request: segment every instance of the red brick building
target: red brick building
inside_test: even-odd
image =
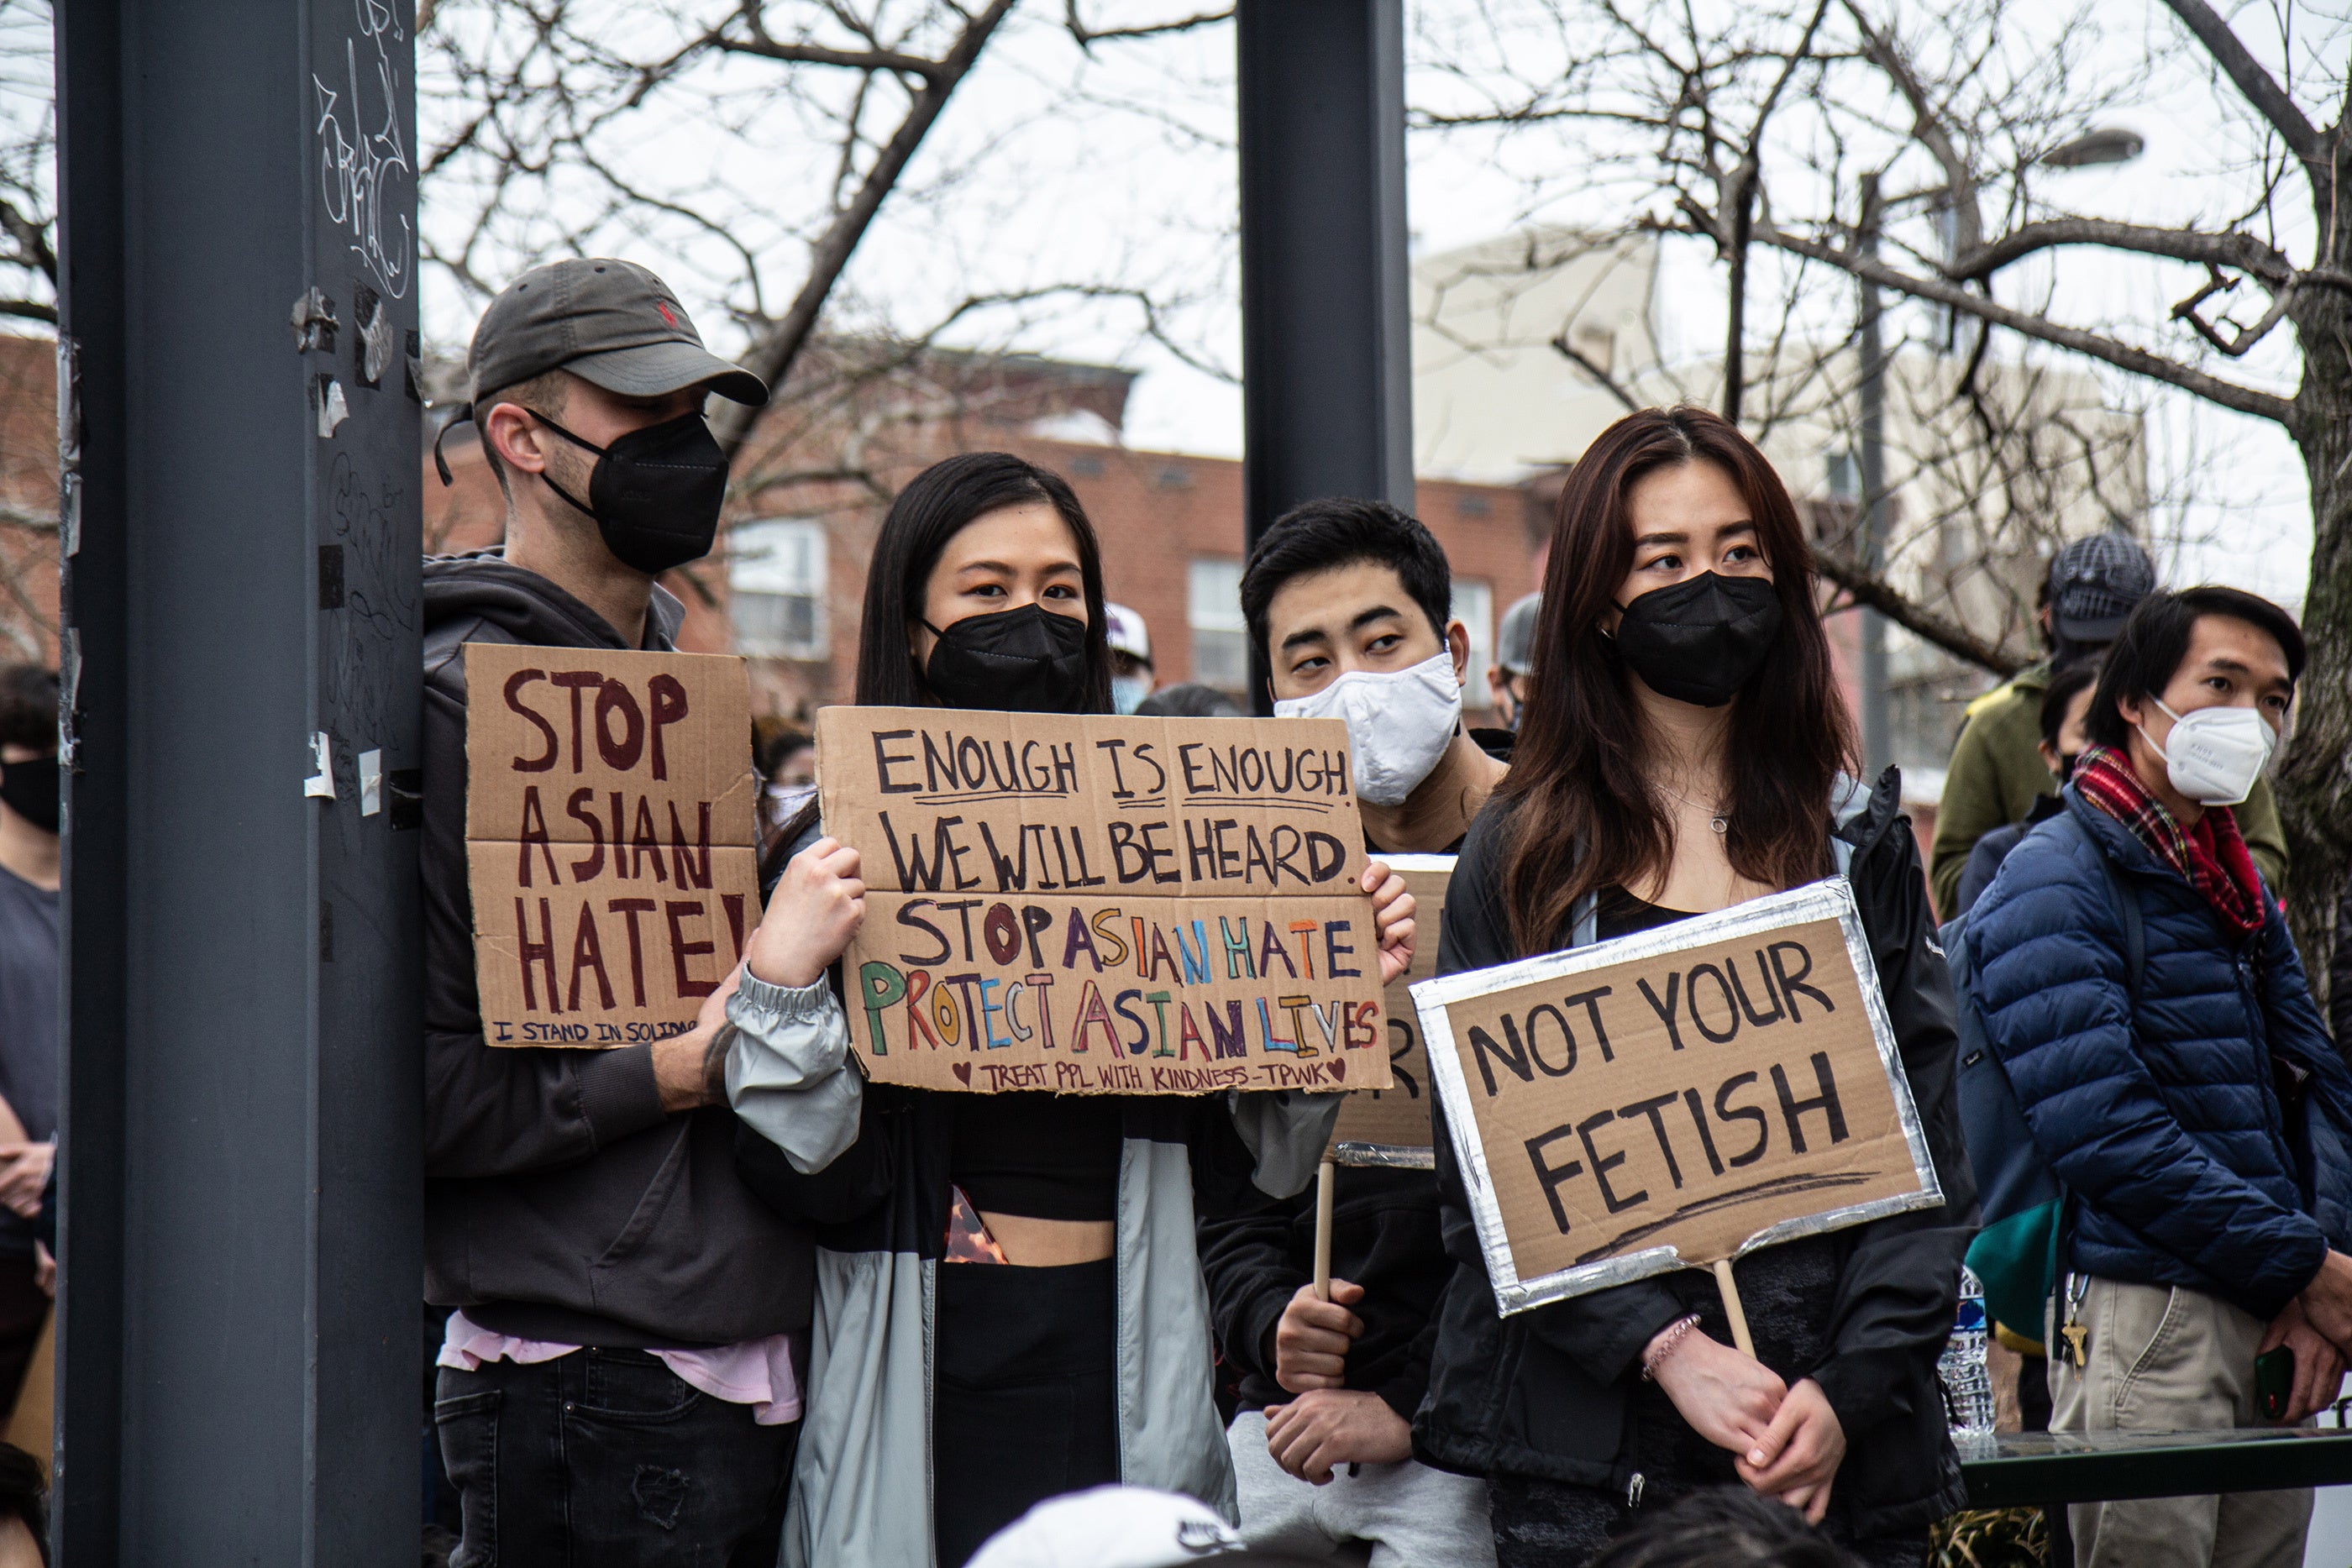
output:
[[[55,666],[59,583],[57,570],[58,459],[55,389],[56,347],[51,339],[0,335],[0,662],[35,660]]]

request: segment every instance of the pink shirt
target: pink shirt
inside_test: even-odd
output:
[[[798,1421],[803,1411],[796,1335],[784,1333],[703,1350],[654,1350],[650,1352],[688,1385],[723,1402],[752,1406],[756,1425],[782,1425]],[[505,1360],[526,1365],[556,1359],[580,1349],[575,1345],[525,1340],[492,1333],[457,1311],[450,1313],[437,1365],[475,1372],[483,1363]]]

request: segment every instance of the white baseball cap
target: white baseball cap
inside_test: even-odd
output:
[[[1108,643],[1110,652],[1124,653],[1146,664],[1152,664],[1150,636],[1144,618],[1136,611],[1117,602],[1105,605]]]
[[[1294,1561],[1248,1550],[1238,1534],[1216,1512],[1194,1498],[1142,1487],[1105,1486],[1045,1500],[993,1537],[970,1560],[967,1568],[1181,1568],[1206,1561],[1217,1568],[1236,1568]]]

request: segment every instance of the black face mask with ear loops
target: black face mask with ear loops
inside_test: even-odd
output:
[[[946,706],[999,711],[1063,714],[1079,711],[1087,695],[1087,623],[1076,617],[1055,613],[1034,603],[1011,610],[968,617],[941,629],[922,622],[938,638],[925,666],[924,680],[933,695]]]
[[[1628,666],[1659,695],[1711,708],[1728,704],[1759,667],[1781,629],[1782,610],[1772,581],[1759,577],[1727,577],[1710,570],[1643,594],[1623,607],[1613,642]]]
[[[0,800],[41,831],[58,832],[60,818],[61,781],[58,757],[51,755],[18,762],[0,763]]]
[[[616,559],[650,576],[708,555],[713,545],[726,492],[729,461],[698,411],[625,434],[604,447],[595,446],[535,409],[524,412],[567,441],[597,456],[585,501],[562,488],[550,475],[541,475],[557,495],[595,520],[604,545]],[[440,445],[449,428],[474,416],[467,403],[436,437],[433,454],[445,486],[453,481]]]

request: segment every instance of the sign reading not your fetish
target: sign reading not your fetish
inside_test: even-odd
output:
[[[1942,1202],[1849,885],[1835,878],[1619,940],[1423,983],[1412,988],[1435,1081],[1501,1312],[1509,1312],[1677,1268],[1705,1268],[1757,1248]]]
[[[471,643],[465,647],[468,703],[467,837],[481,1018],[489,1044],[607,1048],[664,1038],[690,1030],[700,1007],[740,958],[751,923],[759,918],[748,687],[744,661],[734,657]]]
[[[934,709],[832,707],[818,714],[819,786],[826,831],[860,851],[867,894],[863,928],[843,960],[852,1039],[872,1079],[950,1091],[1178,1093],[1276,1088],[1341,1089],[1389,1083],[1376,931],[1359,879],[1366,859],[1341,721],[1085,717]]]

